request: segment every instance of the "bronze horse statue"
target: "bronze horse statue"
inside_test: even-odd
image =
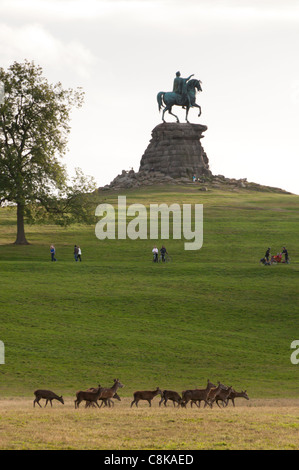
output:
[[[180,122],[177,116],[172,113],[172,106],[176,105],[184,107],[186,110],[186,115],[185,120],[189,123],[188,119],[188,115],[190,107],[195,107],[199,108],[199,112],[198,116],[202,115],[201,114],[201,107],[195,103],[196,95],[196,90],[202,92],[201,83],[198,79],[192,79],[187,82],[187,96],[182,95],[174,92],[158,92],[157,99],[159,107],[159,112],[163,106],[164,108],[161,119],[165,122],[164,115],[166,111],[175,117],[178,123]]]

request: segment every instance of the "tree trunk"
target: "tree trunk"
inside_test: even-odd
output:
[[[24,204],[18,202],[17,207],[17,237],[15,243],[15,244],[20,245],[29,245],[28,241],[27,241],[25,236],[24,221]]]

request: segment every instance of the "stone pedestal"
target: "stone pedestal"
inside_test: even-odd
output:
[[[145,152],[142,157],[140,164],[139,172],[160,172],[173,178],[190,177],[194,175],[198,177],[203,175],[210,176],[213,175],[209,169],[209,161],[205,153],[200,141],[205,136],[201,135],[207,130],[207,126],[198,124],[178,123],[162,123],[154,128],[152,132],[152,138]]]

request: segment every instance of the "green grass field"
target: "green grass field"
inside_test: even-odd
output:
[[[72,398],[77,390],[100,384],[108,387],[117,376],[125,385],[120,394],[129,398],[136,389],[170,388],[178,391],[205,385],[208,378],[215,383],[219,380],[238,389],[246,389],[250,397],[299,398],[299,367],[290,362],[290,343],[299,337],[298,325],[299,273],[298,250],[299,196],[275,193],[249,192],[201,192],[191,187],[151,188],[122,192],[127,195],[127,203],[202,203],[204,207],[204,244],[200,251],[183,251],[183,240],[163,240],[173,259],[172,264],[156,265],[151,260],[152,240],[97,240],[94,226],[73,226],[67,229],[54,226],[26,226],[26,233],[30,246],[15,246],[15,211],[7,208],[0,210],[0,307],[1,311],[0,338],[5,344],[5,365],[0,365],[0,392],[2,397],[31,397],[36,388],[48,388]],[[269,245],[273,253],[281,251],[283,244],[288,247],[291,259],[290,265],[262,266],[258,262]],[[82,263],[75,263],[73,256],[74,243],[82,247]],[[116,193],[106,192],[98,201],[116,204]],[[58,262],[51,264],[49,249],[51,243],[55,244]]]

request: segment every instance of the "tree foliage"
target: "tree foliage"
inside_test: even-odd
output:
[[[83,90],[63,89],[61,82],[54,85],[48,83],[40,66],[36,66],[33,62],[26,61],[22,63],[15,62],[6,70],[0,68],[0,82],[4,83],[5,96],[0,108],[0,205],[8,202],[17,204],[17,244],[27,243],[24,230],[24,218],[31,222],[42,220],[51,220],[56,223],[65,224],[73,221],[88,220],[88,193],[95,189],[93,181],[85,177],[79,169],[73,185],[68,184],[66,169],[60,161],[67,149],[68,138],[70,131],[70,113],[73,106],[82,107],[84,96]]]

